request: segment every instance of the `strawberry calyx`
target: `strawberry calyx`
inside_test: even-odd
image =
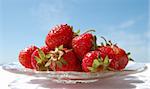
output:
[[[128,57],[129,62],[130,61],[134,61],[135,60],[131,58],[131,53],[129,52],[127,53],[126,53]]]
[[[92,67],[88,67],[88,68],[90,71],[91,72],[96,72],[105,71],[109,69],[108,67],[110,63],[110,61],[107,55],[103,60],[103,58],[99,56],[96,60],[95,58],[92,64]]]
[[[80,30],[76,30],[78,31],[74,32],[73,37],[79,36],[80,34]]]
[[[116,46],[118,44],[113,44],[110,39],[108,42],[105,38],[106,37],[101,36],[101,38],[105,41],[105,45],[102,41],[101,46]]]
[[[62,68],[62,65],[68,64],[67,63],[63,58],[62,56],[65,54],[65,50],[64,52],[63,48],[64,50],[63,45],[59,46],[57,49],[56,47],[54,51],[50,51],[48,55],[49,56],[49,60],[48,61],[45,65],[45,67],[47,67],[51,65],[52,65],[52,70],[56,71],[56,66],[59,66],[57,67]]]
[[[34,57],[37,63],[36,66],[36,70],[41,71],[46,71],[50,70],[49,67],[45,67],[45,63],[46,64],[48,60],[47,56],[49,56],[45,54],[42,50],[38,48],[38,51],[39,57],[37,56]]]
[[[73,38],[80,35],[80,29],[79,29],[75,32],[73,28],[73,26],[71,26],[71,28],[73,32]]]
[[[105,38],[106,37],[101,36],[101,38],[105,41],[105,45],[102,41],[101,46],[110,46],[111,48],[116,47],[118,47],[116,42],[116,44],[113,44],[110,39],[108,42]]]

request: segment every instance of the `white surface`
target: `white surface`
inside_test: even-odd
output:
[[[94,89],[92,88],[97,89],[150,89],[150,63],[147,63],[148,69],[146,71],[139,73],[126,76],[120,76],[104,79],[103,79],[99,81],[94,83],[83,84],[60,84],[52,82],[47,79],[37,79],[31,76],[27,76],[18,74],[11,73],[4,70],[0,67],[0,75],[1,89],[33,89]],[[11,85],[11,88],[10,87]]]

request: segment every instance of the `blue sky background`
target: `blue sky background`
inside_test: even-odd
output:
[[[83,32],[88,29],[95,29],[96,31],[95,33],[98,37],[98,44],[103,40],[99,36],[103,36],[109,39],[114,41],[112,42],[118,43],[118,45],[126,50],[131,52],[134,60],[138,62],[150,62],[150,42],[149,44],[150,39],[149,22],[148,16],[149,14],[149,4],[148,0],[0,0],[0,57],[0,63],[4,63],[8,62],[17,61],[19,51],[24,48],[32,44],[37,45],[39,47],[45,44],[45,37],[51,28],[56,25],[63,23],[67,23],[73,26],[75,30],[79,29]]]

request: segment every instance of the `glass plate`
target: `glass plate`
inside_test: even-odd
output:
[[[43,77],[58,83],[69,83],[67,84],[74,83],[88,83],[97,81],[104,78],[109,78],[115,76],[120,76],[125,75],[132,74],[136,73],[141,72],[147,69],[146,65],[143,63],[129,62],[125,69],[122,71],[114,71],[98,72],[94,73],[86,72],[82,72],[66,71],[38,71],[30,69],[25,68],[17,62],[15,62],[11,63],[2,65],[2,67],[3,69],[8,71],[11,72],[19,74],[21,74],[33,76],[39,78]]]

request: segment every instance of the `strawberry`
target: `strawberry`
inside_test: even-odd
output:
[[[32,53],[31,58],[31,63],[34,69],[39,70],[37,71],[42,71],[51,70],[47,67],[45,67],[45,65],[48,60],[47,55],[50,50],[49,49],[47,46],[43,46],[43,47],[37,49]]]
[[[61,25],[56,26],[53,28],[51,30],[46,37],[46,38],[45,42],[47,46],[51,49],[56,49],[54,48],[61,46],[59,45],[63,45],[65,47],[71,46],[69,45],[72,40],[73,34],[72,27],[66,24],[65,25],[61,24]]]
[[[71,49],[63,48],[63,46],[59,46],[58,48],[55,48],[55,51],[50,51],[49,55],[50,53],[50,58],[46,65],[46,66],[50,66],[51,69],[55,71],[80,71],[81,70],[81,66],[78,59],[76,57],[74,53]]]
[[[20,50],[19,57],[19,62],[26,68],[34,69],[33,68],[31,64],[31,56],[33,52],[37,49],[37,47],[32,45],[33,46],[30,46],[26,48],[21,51]]]
[[[104,57],[108,56],[110,62],[109,67],[109,69],[114,70],[123,70],[126,66],[128,62],[129,59],[127,53],[121,48],[119,48],[115,43],[115,45],[110,42],[112,41],[107,42],[104,37],[101,37],[105,40],[106,44],[101,46],[96,50],[99,50],[102,58],[106,58]]]
[[[73,37],[72,43],[72,47],[75,53],[79,59],[82,59],[86,53],[90,51],[93,47],[95,42],[95,38],[94,40],[95,36],[94,36],[90,33],[85,33],[83,34],[82,34],[78,36],[77,35],[74,39]]]
[[[108,57],[105,57],[105,59],[102,59],[100,56],[100,52],[98,51],[91,51],[87,53],[82,60],[82,67],[83,71],[88,72],[98,72],[106,70],[108,68],[109,62]]]

